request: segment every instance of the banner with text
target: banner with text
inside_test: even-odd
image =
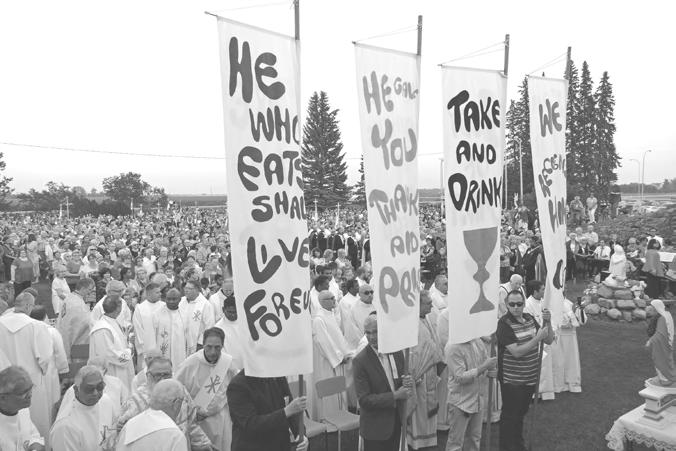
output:
[[[449,343],[463,343],[475,338],[489,335],[495,331],[498,308],[500,230],[503,193],[502,177],[505,130],[506,77],[502,72],[467,68],[442,67],[444,171],[444,190],[446,210],[446,229],[448,266],[452,279],[453,293],[448,299],[449,319]]]
[[[567,194],[566,175],[566,156],[565,141],[568,82],[562,79],[551,79],[536,77],[528,77],[528,86],[530,121],[530,134],[534,180],[538,210],[538,215],[547,272],[545,283],[544,307],[551,309],[553,325],[559,324],[562,317],[566,267],[566,198]]]
[[[363,45],[355,43],[359,111],[362,135],[362,144],[373,272],[371,283],[374,290],[373,300],[378,314],[378,342],[380,352],[389,353],[415,346],[418,340],[420,277],[420,239],[418,217],[418,135],[420,60],[418,55]]]
[[[308,238],[300,153],[300,125],[299,44],[294,38],[219,18],[218,23],[223,94],[227,184],[234,285],[246,375],[258,377],[278,377],[312,372],[312,339],[308,285],[309,259]]]

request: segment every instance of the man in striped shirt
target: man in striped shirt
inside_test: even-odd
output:
[[[503,403],[500,422],[500,451],[523,451],[525,446],[523,436],[523,421],[538,382],[539,346],[541,340],[550,345],[555,337],[550,322],[551,314],[547,309],[543,310],[544,327],[540,328],[533,316],[523,312],[525,300],[522,292],[514,290],[507,295],[506,301],[508,312],[499,319],[496,333],[498,346],[498,379],[500,383]]]

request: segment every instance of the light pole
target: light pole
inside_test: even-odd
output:
[[[647,153],[652,152],[652,150],[648,148],[643,154],[642,168],[641,181],[641,194],[640,199],[641,197],[641,203],[643,202],[644,194],[644,190],[645,178],[644,180],[645,172],[645,158]]]
[[[522,151],[522,145],[521,141],[518,137],[514,137],[514,141],[517,143],[519,152],[519,163],[520,169],[519,167],[520,179],[520,202],[523,203],[523,172]]]
[[[639,201],[640,199],[641,185],[641,164],[639,160],[634,158],[633,158],[628,161],[631,161],[636,162],[638,167],[638,172],[637,193],[639,197]]]

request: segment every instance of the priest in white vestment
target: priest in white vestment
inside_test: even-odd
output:
[[[65,396],[49,435],[51,447],[55,451],[110,451],[114,449],[115,427],[114,408],[113,403],[104,393],[105,385],[103,376],[97,367],[90,366],[83,366],[76,376],[73,388],[73,396],[67,397]]]
[[[359,285],[356,279],[351,279],[346,282],[347,286],[347,293],[339,300],[336,308],[340,317],[340,326],[344,336],[346,333],[346,324],[348,324],[348,319],[352,308],[359,300],[358,294],[359,292]]]
[[[176,289],[170,289],[166,295],[165,305],[161,306],[154,318],[153,326],[155,331],[155,338],[158,348],[163,356],[170,359],[174,368],[178,368],[188,356],[188,320],[183,311],[179,310],[179,305],[181,298],[180,292]]]
[[[215,317],[212,306],[202,294],[198,281],[190,280],[185,284],[184,291],[185,296],[181,300],[179,304],[179,309],[188,322],[188,334],[187,339],[188,343],[188,355],[197,351],[202,344],[202,336],[205,330],[215,326]]]
[[[49,373],[49,367],[53,357],[53,343],[46,324],[28,317],[35,301],[33,296],[29,293],[23,292],[16,297],[13,310],[8,311],[0,317],[0,348],[10,362],[23,368],[28,372],[34,385],[30,410],[31,418],[43,438],[47,436],[51,422],[52,401],[53,396],[48,389],[54,385],[53,377],[59,378],[55,373]]]
[[[310,304],[310,308],[311,316],[314,317],[320,308],[318,297],[319,292],[330,289],[329,287],[331,276],[327,275],[320,274],[315,278],[313,282],[313,286],[309,292]]]
[[[95,289],[95,284],[93,280],[89,278],[84,278],[77,281],[74,291],[67,295],[63,303],[59,318],[57,320],[57,329],[62,336],[64,348],[68,359],[70,359],[72,345],[82,345],[89,344],[90,320],[90,310],[85,301]]]
[[[215,321],[220,321],[223,316],[223,303],[225,299],[234,294],[234,287],[232,279],[225,279],[222,283],[221,288],[215,293],[210,296],[208,300],[212,306],[214,313]]]
[[[47,378],[49,385],[47,389],[50,402],[52,406],[58,402],[61,397],[61,387],[60,380],[68,374],[69,370],[69,366],[65,352],[62,338],[58,331],[52,326],[46,323],[47,317],[45,306],[39,305],[34,307],[30,314],[30,317],[45,324],[49,333],[52,343],[53,354],[49,365]],[[53,409],[50,409],[50,426],[53,421]]]
[[[150,349],[145,351],[144,356],[144,360],[143,369],[136,374],[133,379],[131,385],[130,396],[137,392],[138,389],[143,386],[147,383],[147,368],[152,361],[153,360],[158,357],[163,357],[158,347],[154,349]]]
[[[153,325],[153,320],[160,308],[162,307],[160,286],[150,282],[144,289],[144,294],[145,300],[137,305],[134,311],[132,319],[135,341],[136,350],[139,366],[144,367],[145,363],[144,353],[149,350],[157,348],[155,332]]]
[[[552,352],[552,347],[556,345],[556,341],[550,345],[544,344],[543,352],[539,394],[543,400],[555,400],[554,380],[553,375],[554,359],[556,356],[556,351]],[[541,281],[534,280],[528,282],[527,287],[531,294],[526,300],[523,311],[533,316],[538,323],[540,327],[544,327],[543,320],[543,301],[545,286]]]
[[[117,280],[111,280],[106,287],[106,296],[99,300],[91,311],[90,320],[90,324],[91,326],[104,316],[103,304],[106,299],[121,300],[121,311],[116,320],[122,329],[127,338],[132,326],[132,313],[126,302],[121,298],[126,288],[122,282]]]
[[[31,393],[34,386],[30,376],[23,368],[16,366],[11,366],[0,371],[0,451],[41,451],[45,450],[43,438],[31,420],[29,408],[31,401]]]
[[[103,357],[108,364],[110,375],[118,377],[129,391],[131,387],[131,382],[135,374],[132,358],[132,352],[122,329],[116,319],[119,315],[121,311],[121,305],[126,303],[120,300],[115,300],[111,297],[107,297],[103,302],[104,316],[95,323],[90,333],[90,358],[99,357]]]
[[[99,356],[88,359],[87,365],[96,367],[100,370],[104,378],[105,388],[104,393],[110,398],[114,405],[116,418],[120,414],[122,406],[130,396],[130,391],[122,382],[119,378],[108,374],[109,368],[108,362],[103,357]]]
[[[238,372],[244,368],[243,361],[243,354],[242,345],[238,330],[238,320],[234,295],[231,295],[223,300],[223,317],[217,322],[215,326],[223,330],[225,336],[224,351],[232,357],[232,367],[235,372]]]
[[[436,328],[438,318],[440,313],[447,308],[448,303],[447,299],[448,289],[448,280],[446,276],[442,275],[438,275],[435,279],[433,286],[429,290],[429,295],[432,301],[432,309],[430,313],[430,319],[432,326]]]
[[[369,284],[364,284],[359,287],[359,302],[353,305],[348,318],[347,324],[344,324],[345,332],[345,337],[351,349],[357,349],[360,341],[364,335],[364,330],[363,325],[365,320],[370,314],[376,310],[372,303],[373,301],[373,289]]]
[[[51,285],[52,302],[53,310],[57,317],[58,317],[61,311],[61,307],[67,296],[71,291],[65,278],[65,275],[67,271],[65,266],[61,265],[55,266],[54,278]]]
[[[227,403],[226,390],[229,383],[236,374],[232,367],[232,357],[223,351],[224,335],[222,330],[214,327],[206,330],[203,339],[204,348],[189,356],[177,371],[175,376],[188,390],[198,408],[198,416],[199,424],[216,448],[222,451],[230,451],[232,436],[232,423]]]
[[[316,393],[315,384],[319,381],[337,376],[342,376],[346,378],[346,385],[352,385],[351,365],[350,361],[354,354],[354,350],[350,349],[338,325],[334,312],[336,300],[334,294],[329,290],[323,290],[318,296],[320,308],[312,320],[313,342],[313,372],[308,378],[308,387],[309,413],[311,418],[316,421],[324,419],[327,413],[335,412],[341,408],[345,408],[346,399],[344,394],[319,399]]]
[[[175,421],[180,411],[182,401],[183,389],[180,383],[171,379],[159,381],[152,391],[149,408],[127,422],[120,433],[118,440],[117,451],[188,451],[188,445],[185,435],[177,426]]]
[[[420,295],[419,309],[419,325],[418,344],[410,351],[410,374],[414,381],[414,396],[407,402],[407,411],[413,411],[407,426],[407,443],[414,450],[437,446],[437,414],[440,407],[437,392],[441,367],[440,364],[444,359],[435,330],[426,317],[432,308],[432,300],[427,291],[422,291]]]

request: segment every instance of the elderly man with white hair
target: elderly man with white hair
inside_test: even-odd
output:
[[[32,319],[29,315],[34,306],[35,300],[31,294],[24,292],[16,297],[13,310],[8,311],[0,317],[0,349],[8,361],[25,369],[30,376],[34,386],[30,408],[31,418],[43,437],[47,435],[51,421],[52,400],[48,388],[54,386],[52,377],[57,378],[56,383],[58,385],[58,375],[49,371],[49,367],[53,354],[53,348],[52,339],[45,323]]]
[[[90,334],[90,350],[89,354],[90,358],[99,357],[103,357],[109,366],[109,373],[119,378],[129,391],[131,387],[131,382],[135,374],[132,358],[132,353],[124,333],[116,320],[120,314],[122,307],[120,306],[127,304],[123,301],[110,297],[106,297],[102,303],[104,312],[104,316],[95,323],[92,328]]]
[[[147,383],[139,388],[123,406],[122,411],[117,420],[117,429],[121,430],[129,421],[148,409],[151,404],[151,394],[155,386],[164,380],[172,378],[173,372],[171,360],[160,356],[149,361],[147,369]],[[193,451],[212,451],[211,442],[203,430],[197,423],[197,416],[198,408],[185,387],[181,385],[182,391],[182,401],[178,415],[173,419],[186,438]],[[118,446],[122,440],[118,438]]]
[[[65,275],[67,271],[64,265],[59,264],[55,267],[54,274],[54,278],[51,285],[52,299],[52,304],[54,312],[58,317],[61,311],[61,307],[67,296],[71,291],[69,286],[65,278]]]
[[[45,449],[43,438],[31,420],[29,408],[31,401],[31,395],[33,388],[33,383],[29,374],[22,368],[18,366],[10,366],[0,372],[0,450],[15,451],[23,450],[32,451],[41,451]]]
[[[97,302],[91,312],[90,322],[92,326],[104,316],[103,303],[106,299],[117,299],[121,300],[126,287],[121,281],[115,280],[111,280],[106,286],[106,296]],[[121,311],[116,320],[124,332],[126,337],[132,325],[132,314],[126,302],[122,301],[121,304]]]
[[[118,451],[188,451],[188,445],[185,437],[175,422],[180,411],[180,407],[183,400],[183,388],[180,383],[171,379],[159,381],[152,391],[150,402],[150,408],[130,420],[121,431],[116,449]]]
[[[50,432],[50,444],[52,449],[60,451],[91,451],[110,450],[115,436],[114,405],[108,396],[104,394],[105,384],[103,375],[97,367],[87,365],[81,368],[76,375],[73,387],[73,396],[65,396],[60,408],[55,422]]]

